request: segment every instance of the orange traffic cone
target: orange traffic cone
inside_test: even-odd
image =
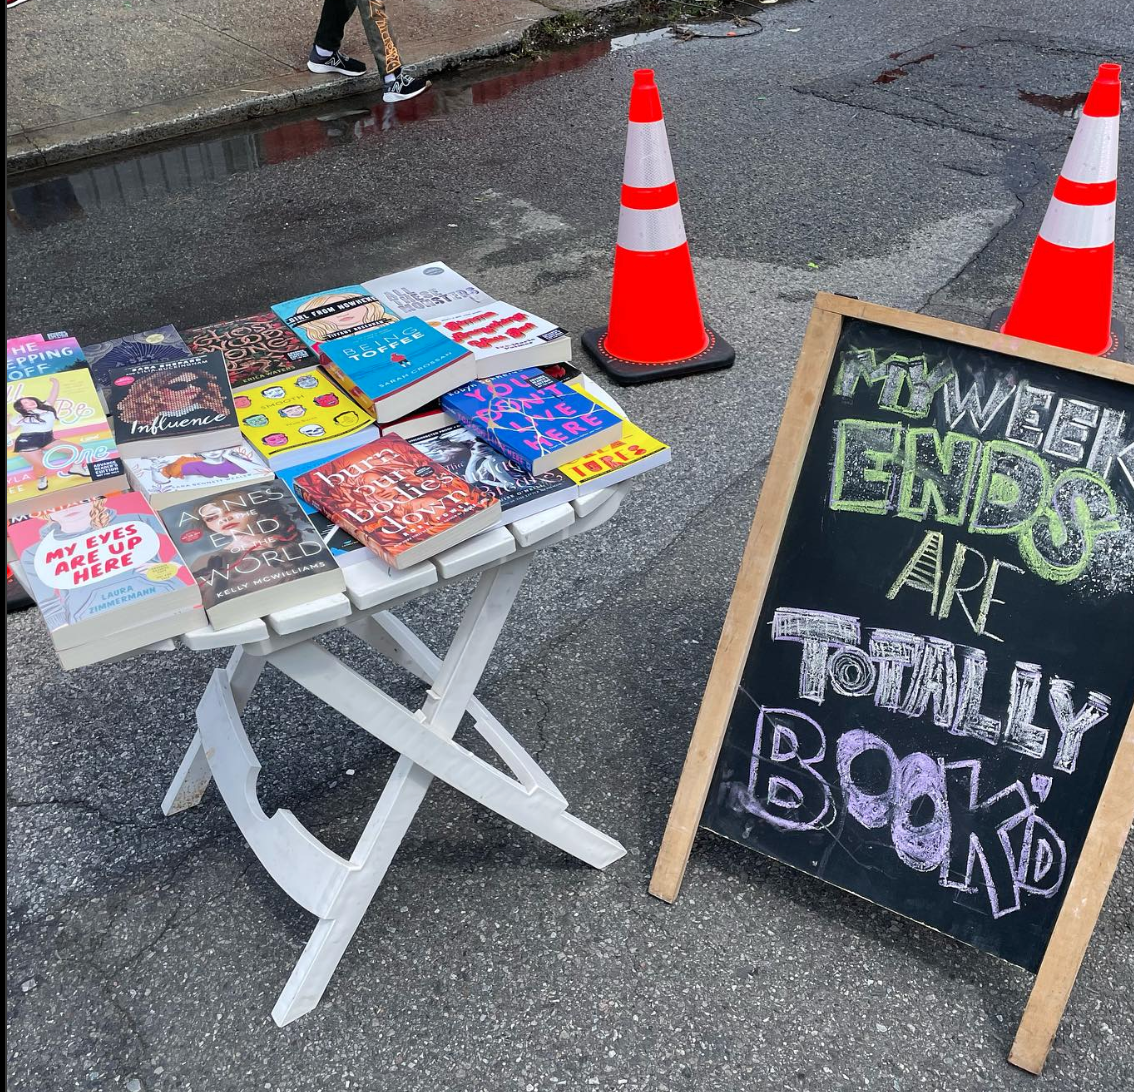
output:
[[[1014,301],[1001,327],[1003,333],[1095,355],[1105,355],[1121,348],[1121,327],[1111,323],[1120,99],[1119,64],[1101,63]]]
[[[631,94],[620,214],[608,326],[584,331],[582,345],[613,378],[626,385],[732,366],[735,356],[733,349],[705,325],[701,314],[658,90],[652,69],[636,70]]]

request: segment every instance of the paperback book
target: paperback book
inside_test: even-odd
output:
[[[578,486],[579,495],[582,496],[654,469],[669,462],[671,458],[670,448],[627,419],[623,418],[623,434],[620,439],[561,466],[561,471]],[[597,404],[604,405],[600,398],[594,397]]]
[[[476,373],[476,360],[469,350],[458,345],[419,318],[408,318],[345,340],[325,342],[321,348],[325,370],[381,423],[394,420],[474,378]]]
[[[128,335],[84,347],[82,351],[97,385],[102,390],[109,386],[109,369],[130,365],[182,359],[192,354],[174,326],[169,325],[152,330]]]
[[[462,425],[455,425],[418,436],[412,445],[431,459],[468,483],[499,499],[503,514],[502,523],[507,524],[575,499],[579,492],[574,481],[557,468],[540,475],[534,475],[477,437]]]
[[[248,486],[271,479],[273,474],[264,461],[250,446],[240,445],[181,455],[163,455],[124,459],[127,474],[132,487],[144,495],[155,510],[160,510],[174,503],[184,503],[240,486]]]
[[[353,336],[395,321],[398,316],[389,310],[361,285],[349,285],[343,287],[273,305],[272,311],[311,348],[319,348],[323,343]]]
[[[279,470],[277,476],[293,493],[304,512],[340,567],[346,568],[361,562],[378,563],[375,554],[348,532],[330,520],[317,508],[306,500],[294,484],[297,478],[322,466],[328,460],[320,458]]]
[[[492,304],[494,299],[442,262],[432,262],[421,266],[365,281],[362,287],[381,303],[386,309],[400,317],[416,316],[427,320]]]
[[[39,334],[8,341],[6,372],[7,382],[11,382],[86,367],[86,360],[76,339],[67,336],[46,338]]]
[[[113,432],[105,415],[88,371],[83,368],[19,380],[6,385],[6,394],[9,411],[7,423],[7,513],[9,517],[59,503],[56,497],[67,491],[72,498],[87,497],[126,488],[127,483]]]
[[[477,378],[489,378],[511,371],[569,361],[572,353],[570,337],[559,327],[526,311],[497,300],[485,306],[429,320],[430,324],[459,345],[470,350],[476,358]]]
[[[107,398],[117,440],[124,457],[191,454],[204,450],[239,445],[242,439],[223,357],[219,351],[170,361],[142,362],[110,369],[108,375]]]
[[[187,504],[169,506],[163,513],[164,522],[194,576],[210,623],[217,628],[235,625],[272,612],[344,590],[342,573],[294,496],[282,482],[272,481],[251,488],[230,490]]]
[[[187,330],[184,337],[194,353],[222,352],[231,385],[234,390],[312,367],[318,362],[315,354],[273,311]]]
[[[471,431],[532,473],[539,474],[564,464],[622,437],[623,419],[604,407],[589,395],[550,378],[538,369],[526,369],[485,380],[479,380],[442,396],[442,407]]]
[[[501,504],[488,492],[466,482],[397,436],[384,437],[297,477],[295,485],[304,499],[375,552],[386,564],[395,569],[405,569],[499,523]]]
[[[66,503],[11,522],[7,531],[32,594],[42,614],[54,644],[67,667],[92,662],[196,628],[203,622],[191,612],[202,600],[195,581],[163,525],[141,494],[130,492],[117,492]],[[128,648],[109,643],[125,631],[134,631]]]
[[[456,420],[441,407],[440,397],[392,422],[384,423],[381,427],[381,435],[398,435],[405,439],[412,440],[421,435],[456,424]],[[563,362],[541,367],[540,371],[555,381],[567,382],[578,378],[581,374],[578,368],[568,363]]]
[[[371,415],[340,389],[319,368],[278,378],[240,391],[234,398],[243,435],[274,469],[314,458],[309,450],[318,446],[328,459],[346,448],[358,446],[376,433]]]

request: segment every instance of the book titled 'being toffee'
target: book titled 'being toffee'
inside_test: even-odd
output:
[[[435,462],[398,436],[384,437],[295,478],[298,494],[367,546],[394,569],[405,569],[499,523],[502,507],[494,497]]]
[[[281,482],[274,481],[252,488],[231,490],[186,504],[170,506],[161,513],[166,526],[197,582],[208,619],[215,627],[232,626],[290,606],[342,591],[345,586],[341,571],[294,496]]]

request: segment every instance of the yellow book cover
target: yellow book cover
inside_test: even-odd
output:
[[[347,394],[339,388],[320,369],[281,376],[256,386],[243,389],[234,395],[242,432],[256,450],[269,459],[302,448],[351,435],[373,424],[373,418]]]
[[[107,492],[124,487],[123,470],[115,439],[87,368],[18,379],[7,384],[7,507],[25,509],[33,502],[49,508],[58,495],[78,485],[103,486]]]
[[[669,461],[671,452],[669,447],[646,432],[595,396],[592,390],[584,390],[595,403],[622,418],[624,422],[622,438],[585,456],[563,465],[559,469],[580,487],[593,484],[598,479],[606,479],[601,484],[608,485]]]

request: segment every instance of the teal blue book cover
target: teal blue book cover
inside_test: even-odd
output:
[[[443,370],[469,356],[468,350],[458,345],[418,317],[412,317],[345,339],[325,342],[319,347],[330,372],[350,389],[359,389],[372,404],[379,405],[383,399]]]

